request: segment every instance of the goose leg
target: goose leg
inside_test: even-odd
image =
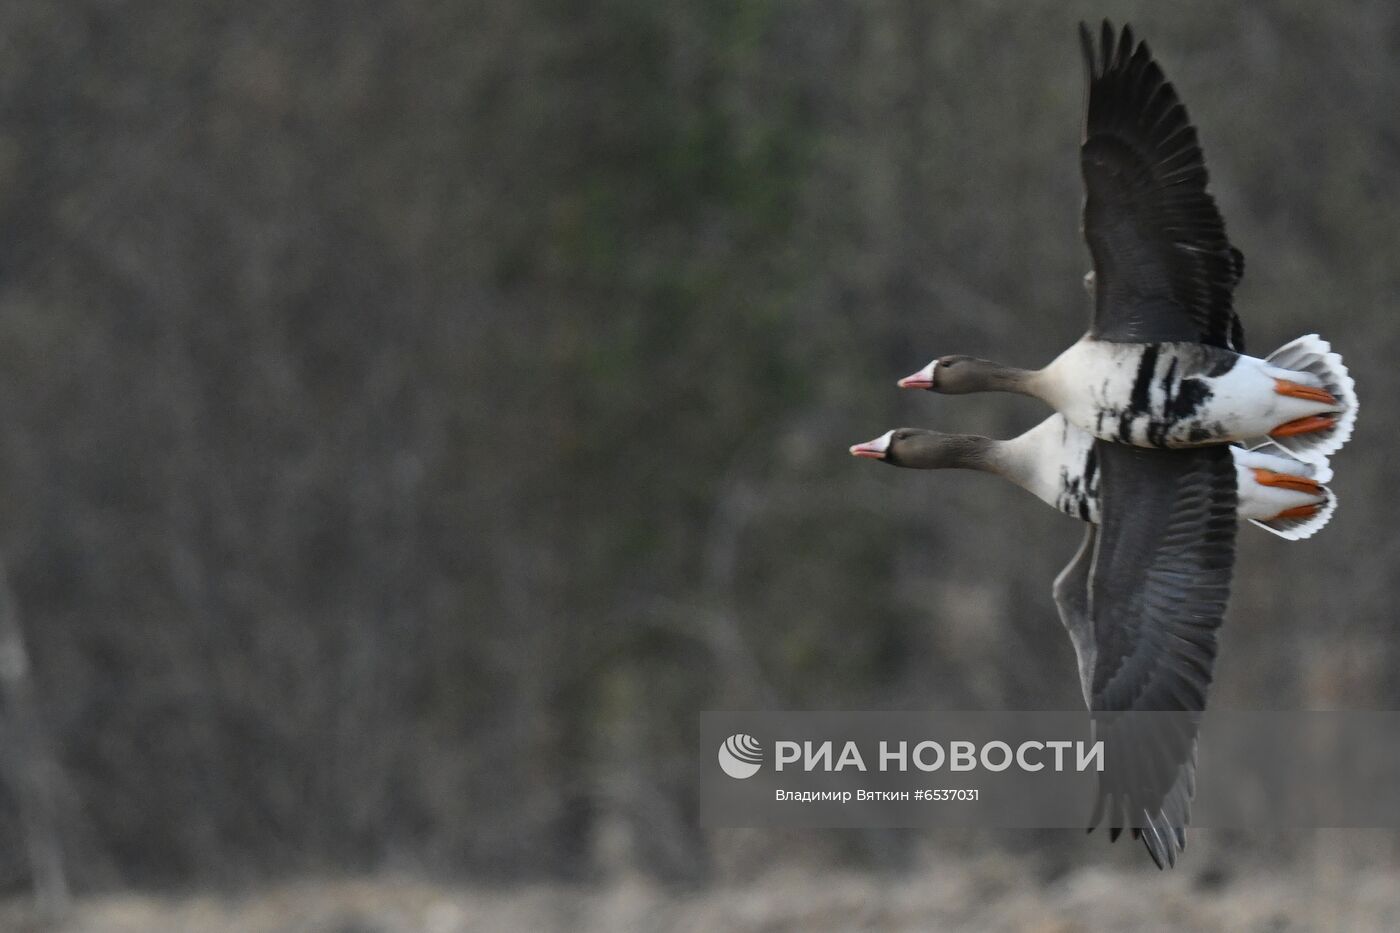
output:
[[[1257,483],[1263,486],[1279,487],[1313,495],[1321,494],[1321,484],[1307,477],[1281,473],[1262,468],[1254,468],[1252,472]]]
[[[1337,404],[1337,399],[1325,389],[1317,387],[1309,386],[1286,380],[1276,379],[1275,392],[1278,394],[1321,403],[1331,405]]]
[[[1301,520],[1313,517],[1320,509],[1322,505],[1316,504],[1309,504],[1290,508],[1281,512],[1269,521],[1279,521],[1293,519]]]
[[[1314,415],[1287,422],[1278,426],[1269,435],[1273,437],[1283,437],[1328,430],[1336,426],[1337,418],[1333,415]]]

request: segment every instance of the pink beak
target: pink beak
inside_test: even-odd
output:
[[[901,379],[897,383],[900,388],[913,389],[930,389],[933,384],[934,370],[938,361],[934,361],[919,371]]]
[[[848,449],[853,456],[881,460],[886,459],[892,433],[891,431],[880,437],[870,441],[854,445]]]

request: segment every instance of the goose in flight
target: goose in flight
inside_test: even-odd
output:
[[[996,441],[899,429],[851,451],[904,466],[969,466],[1002,474],[1059,508],[1090,522],[1081,549],[1055,581],[1054,599],[1077,654],[1081,685],[1096,728],[1113,737],[1090,828],[1107,818],[1112,838],[1130,827],[1160,867],[1174,864],[1183,846],[1194,787],[1197,714],[1204,710],[1232,576],[1237,520],[1248,519],[1288,538],[1306,537],[1324,524],[1335,505],[1326,458],[1349,439],[1358,409],[1354,385],[1340,357],[1316,334],[1297,339],[1263,359],[1245,355],[1243,327],[1232,305],[1244,264],[1206,187],[1207,175],[1195,130],[1146,44],[1104,22],[1098,42],[1080,25],[1089,87],[1080,164],[1086,191],[1082,227],[1094,264],[1085,281],[1093,306],[1088,334],[1041,370],[1023,370],[966,356],[942,356],[899,384],[951,394],[1003,390],[1041,398],[1059,413],[1019,439]],[[1161,729],[1129,713],[1170,713]],[[1229,443],[1273,439],[1249,451]]]
[[[1287,539],[1307,538],[1328,521],[1335,506],[1327,465],[1302,462],[1273,446],[1250,451],[1227,445],[1177,450],[1149,450],[1094,439],[1056,414],[1019,437],[1007,441],[902,428],[850,448],[853,455],[917,469],[964,468],[994,473],[1016,483],[1059,510],[1090,523],[1078,553],[1055,581],[1053,592],[1059,614],[1074,647],[1083,695],[1109,756],[1089,828],[1107,819],[1112,840],[1126,827],[1142,840],[1158,867],[1173,866],[1185,844],[1195,777],[1195,721],[1190,715],[1204,710],[1216,652],[1216,635],[1228,601],[1237,519],[1246,519]],[[1119,717],[1115,714],[1156,712],[1176,715]]]
[[[968,469],[1000,475],[1065,514],[1098,525],[1102,514],[1099,460],[1101,443],[1056,413],[1018,437],[1003,441],[980,436],[948,434],[917,428],[898,428],[849,449],[852,455],[911,469]],[[1307,539],[1328,523],[1336,507],[1336,496],[1326,484],[1333,478],[1329,464],[1300,461],[1271,441],[1249,451],[1236,445],[1227,447],[1235,469],[1236,517],[1288,540]]]
[[[1094,299],[1087,334],[1041,370],[1025,370],[967,356],[943,356],[899,382],[900,386],[951,394],[1002,390],[1040,398],[1096,438],[1138,446],[1175,448],[1272,438],[1302,460],[1324,458],[1339,449],[1351,435],[1357,411],[1355,387],[1340,357],[1316,334],[1296,339],[1264,359],[1245,355],[1242,329],[1231,298],[1243,268],[1243,255],[1228,242],[1223,221],[1207,186],[1207,173],[1194,126],[1144,41],[1139,43],[1127,25],[1117,34],[1105,20],[1097,49],[1087,26],[1079,27],[1089,85],[1080,164],[1085,187],[1082,227],[1094,264],[1086,283]]]

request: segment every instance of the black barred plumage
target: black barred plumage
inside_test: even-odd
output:
[[[1150,388],[1156,373],[1156,366],[1159,354],[1159,347],[1154,344],[1146,347],[1141,356],[1129,401],[1129,410],[1134,416],[1149,414],[1151,410]]]
[[[1230,428],[1221,419],[1230,410],[1229,399],[1217,399],[1216,387],[1224,384],[1216,381],[1233,371],[1242,357],[1228,350],[1194,343],[1124,344],[1104,342],[1096,346],[1076,345],[1052,365],[1057,372],[1099,373],[1084,408],[1068,406],[1063,409],[1067,417],[1099,438],[1140,446],[1173,448],[1215,442]]]
[[[1099,519],[1099,495],[1096,466],[1096,459],[1091,445],[1086,456],[1080,463],[1062,465],[1058,480],[1058,491],[1053,504],[1059,511],[1085,522],[1096,523]]]

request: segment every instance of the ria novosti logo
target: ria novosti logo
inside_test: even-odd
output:
[[[737,733],[728,737],[719,747],[718,758],[720,766],[729,777],[737,779],[745,779],[754,775],[760,768],[763,755],[762,746],[752,735]]]

